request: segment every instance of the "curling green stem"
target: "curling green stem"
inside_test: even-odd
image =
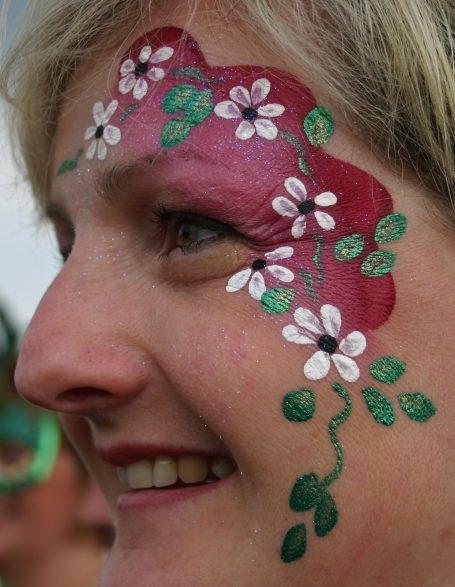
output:
[[[324,242],[322,237],[314,233],[313,238],[316,243],[316,250],[314,255],[312,259],[316,266],[318,271],[318,281],[321,285],[324,281],[324,274],[322,262],[322,256],[323,242]]]
[[[343,468],[344,460],[343,448],[336,435],[337,428],[348,419],[352,412],[352,401],[348,393],[338,382],[333,385],[333,390],[345,400],[346,404],[342,411],[332,418],[328,428],[330,440],[336,452],[337,461],[334,469],[321,481],[321,486],[325,489],[338,478]]]
[[[279,129],[278,132],[278,136],[288,141],[297,151],[299,155],[298,165],[301,171],[307,175],[311,175],[311,171],[306,161],[306,155],[305,148],[296,136],[285,130]]]

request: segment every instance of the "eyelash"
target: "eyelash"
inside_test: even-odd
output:
[[[212,231],[220,234],[186,245],[177,245],[167,251],[161,253],[160,258],[164,259],[169,257],[175,249],[179,249],[183,255],[196,253],[202,248],[216,244],[221,240],[230,238],[239,241],[242,237],[232,226],[213,219],[189,212],[175,211],[166,208],[164,205],[160,204],[155,212],[155,221],[165,237],[168,236],[170,225],[174,224],[173,230],[174,234],[174,240],[177,240],[180,228],[186,223],[201,229]]]

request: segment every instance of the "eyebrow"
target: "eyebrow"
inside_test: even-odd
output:
[[[98,197],[107,202],[114,205],[120,202],[126,188],[131,180],[132,176],[150,169],[158,162],[201,161],[215,167],[223,166],[228,167],[224,162],[215,161],[209,154],[202,149],[198,150],[193,147],[172,152],[162,149],[139,158],[132,159],[121,162],[117,162],[108,168],[101,170],[96,176],[94,188]],[[64,206],[58,203],[54,198],[46,203],[45,212],[46,217],[53,222],[58,221],[68,221],[68,215]]]

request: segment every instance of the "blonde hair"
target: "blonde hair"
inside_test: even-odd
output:
[[[298,76],[301,71],[318,80],[319,88],[330,96],[335,96],[339,114],[353,132],[390,161],[412,170],[419,180],[444,205],[445,215],[455,221],[455,92],[454,57],[455,4],[450,0],[308,0],[212,0],[209,4],[220,16],[245,33],[245,40],[254,37],[257,46],[285,57],[289,71]],[[60,106],[69,81],[83,58],[100,48],[99,38],[103,37],[102,50],[116,47],[150,14],[158,0],[38,0],[33,2],[16,42],[5,61],[0,82],[3,94],[15,108],[14,126],[27,175],[38,198],[45,199],[49,180],[49,167],[52,160],[53,142]]]

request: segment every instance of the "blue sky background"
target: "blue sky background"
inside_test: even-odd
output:
[[[31,196],[26,184],[20,180],[13,161],[5,118],[5,107],[0,102],[0,275],[0,303],[9,309],[18,326],[24,328],[30,319],[41,297],[60,267],[60,263],[52,232],[49,228],[39,227]],[[17,24],[29,0],[12,0],[8,15],[7,44],[14,36]],[[0,0],[0,7],[4,3]]]

